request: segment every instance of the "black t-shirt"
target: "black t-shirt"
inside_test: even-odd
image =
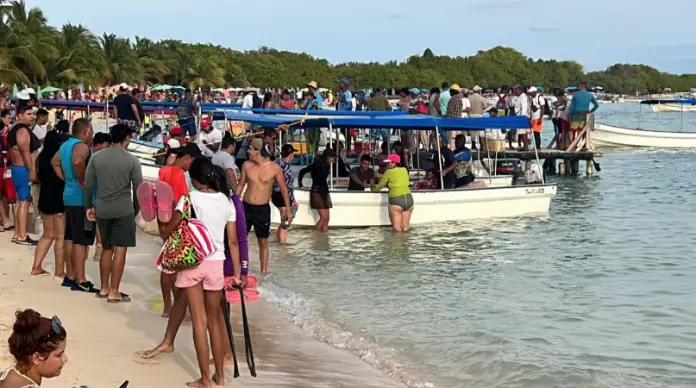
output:
[[[133,100],[136,105],[138,112],[139,118],[140,116],[140,121],[143,122],[145,118],[145,114],[141,103],[137,98],[133,97]]]
[[[127,94],[120,94],[114,99],[113,103],[116,107],[118,111],[118,119],[124,120],[137,121],[135,116],[131,105],[136,103],[133,97]]]
[[[371,168],[365,171],[360,167],[354,167],[350,172],[349,186],[348,189],[353,190],[363,191],[364,187],[355,182],[352,177],[353,175],[357,175],[358,180],[362,182],[368,182],[375,177],[375,171]]]

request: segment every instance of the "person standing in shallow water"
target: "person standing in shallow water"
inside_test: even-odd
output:
[[[263,155],[264,143],[262,139],[256,138],[251,141],[248,149],[249,161],[242,166],[241,177],[236,190],[237,197],[244,193],[243,200],[248,234],[253,226],[258,243],[260,258],[261,271],[264,275],[268,273],[269,250],[268,245],[268,239],[270,235],[271,213],[270,204],[274,182],[279,184],[286,210],[283,216],[287,218],[288,226],[292,223],[291,203],[282,168],[268,159],[268,155]],[[249,188],[244,191],[246,184]]]
[[[42,316],[37,312],[31,309],[15,312],[16,319],[8,343],[9,350],[16,362],[14,367],[6,370],[0,377],[0,388],[37,388],[41,386],[44,378],[53,378],[60,375],[64,366],[68,361],[66,354],[67,333],[56,315],[51,319]]]

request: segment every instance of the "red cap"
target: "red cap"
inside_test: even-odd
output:
[[[183,130],[182,128],[178,126],[174,126],[169,131],[171,136],[183,136]]]
[[[211,125],[211,121],[210,118],[209,118],[205,117],[207,118],[202,118],[200,122],[200,126],[203,127],[207,127]]]

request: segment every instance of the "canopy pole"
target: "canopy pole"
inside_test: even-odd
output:
[[[535,155],[537,163],[538,166],[541,172],[541,181],[543,185],[544,183],[544,175],[542,166],[540,162],[538,150],[539,150],[537,143],[536,145],[536,140],[533,133],[533,129],[532,132],[532,137],[534,141],[535,151]]]
[[[683,132],[683,108],[684,104],[680,104],[680,132]]]
[[[416,163],[417,175],[419,178],[421,173],[420,164],[420,156],[419,158],[420,152],[421,138],[420,133],[422,132],[419,132],[417,136],[416,153]]]
[[[329,165],[330,174],[329,178],[330,188],[332,191],[334,187],[333,180],[333,169],[331,165]],[[333,127],[330,121],[329,123],[329,132],[328,130],[329,135],[329,139],[328,143],[330,147],[331,144],[330,139],[330,137],[333,133]],[[324,151],[325,153],[326,151],[326,147]]]
[[[490,150],[490,147],[488,139],[486,135],[485,129],[483,133],[487,150],[487,157],[489,164],[491,160]],[[489,167],[488,175],[489,173],[489,186],[492,186],[492,173]],[[500,129],[494,129],[499,132],[500,134]],[[479,141],[479,146],[481,143],[481,141]]]
[[[441,150],[440,139],[439,128],[436,124],[435,128],[437,144],[438,162],[439,166],[440,176],[441,190],[444,190],[444,177],[442,173],[443,169],[442,162]]]
[[[108,99],[106,100],[105,109],[104,113],[105,111],[106,127],[108,133],[109,125],[109,103]]]

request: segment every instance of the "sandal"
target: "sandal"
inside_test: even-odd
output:
[[[168,223],[171,219],[173,212],[173,191],[170,185],[165,182],[158,182],[155,184],[156,200],[156,205],[157,217],[160,222],[164,223]]]
[[[157,214],[155,192],[155,186],[151,181],[146,181],[141,184],[137,187],[136,193],[137,199],[140,206],[140,212],[142,217],[144,221],[149,222],[156,218]]]
[[[107,302],[112,304],[125,303],[131,302],[131,299],[129,295],[121,292],[120,294],[121,298],[122,299],[107,299]]]

